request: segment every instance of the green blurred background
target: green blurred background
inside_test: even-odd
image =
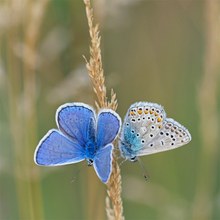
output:
[[[108,92],[113,87],[118,97],[118,112],[123,118],[129,106],[136,101],[149,101],[159,103],[164,106],[168,116],[174,118],[188,128],[192,136],[192,142],[177,150],[148,156],[141,158],[150,175],[150,181],[146,182],[137,163],[126,162],[121,165],[122,181],[122,196],[124,207],[124,215],[127,220],[139,219],[162,220],[220,220],[220,191],[219,116],[220,32],[220,1],[216,0],[95,0],[93,2],[96,20],[100,25],[102,40],[102,54]],[[0,0],[0,174],[0,220],[35,220],[106,219],[105,206],[106,188],[97,178],[93,170],[87,167],[85,163],[54,168],[37,167],[33,162],[33,153],[38,142],[49,129],[57,127],[54,120],[57,107],[66,102],[78,101],[93,105],[95,99],[82,55],[89,57],[89,36],[83,0]]]

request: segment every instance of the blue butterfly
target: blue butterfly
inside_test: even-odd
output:
[[[95,171],[102,182],[107,183],[112,170],[112,155],[113,145],[112,143],[118,135],[121,125],[121,120],[117,113],[109,109],[102,109],[96,117],[95,111],[88,105],[81,103],[68,103],[58,107],[56,114],[56,122],[59,129],[51,129],[40,141],[35,151],[34,160],[37,165],[46,166],[57,166],[75,163],[86,160],[89,166],[94,166]]]
[[[147,155],[174,149],[183,146],[191,141],[191,136],[188,130],[183,126],[174,120],[166,117],[166,114],[162,106],[155,103],[145,102],[137,102],[130,106],[124,120],[119,146],[120,151],[122,157],[131,161],[136,161],[139,156]]]

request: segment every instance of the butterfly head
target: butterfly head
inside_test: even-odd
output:
[[[129,160],[132,162],[137,162],[138,160],[137,156],[132,156],[134,157],[130,157]]]
[[[91,159],[87,159],[87,164],[88,166],[92,166],[93,164],[93,160]]]

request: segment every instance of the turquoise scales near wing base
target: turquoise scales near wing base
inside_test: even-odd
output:
[[[125,117],[121,136],[120,149],[122,157],[132,160],[136,157],[144,155],[152,154],[173,149],[184,145],[190,142],[191,136],[188,130],[183,126],[174,120],[170,118],[166,118],[166,114],[162,106],[155,103],[145,102],[139,102],[132,105],[129,109]]]

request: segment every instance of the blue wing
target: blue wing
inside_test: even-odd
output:
[[[56,113],[56,119],[57,125],[62,132],[70,137],[71,139],[76,140],[83,146],[87,142],[94,142],[95,140],[95,117],[94,110],[89,106],[85,104],[81,103],[68,103],[59,107]]]
[[[52,129],[42,138],[37,147],[35,151],[34,158],[35,163],[39,165],[46,166],[55,166],[68,164],[75,163],[79,162],[85,159],[83,149],[78,143],[71,140],[66,137],[60,132],[58,130]]]
[[[121,120],[118,114],[115,112],[111,110],[103,110],[99,113],[98,117],[97,128],[97,138],[96,140],[97,146],[102,147],[103,147],[110,143],[114,141],[114,140],[118,134],[121,126]]]
[[[93,165],[96,172],[98,176],[103,183],[107,183],[109,178],[111,174],[112,168],[112,154],[113,146],[114,145],[110,144],[105,147],[100,149],[97,153],[94,159],[94,161]]]

